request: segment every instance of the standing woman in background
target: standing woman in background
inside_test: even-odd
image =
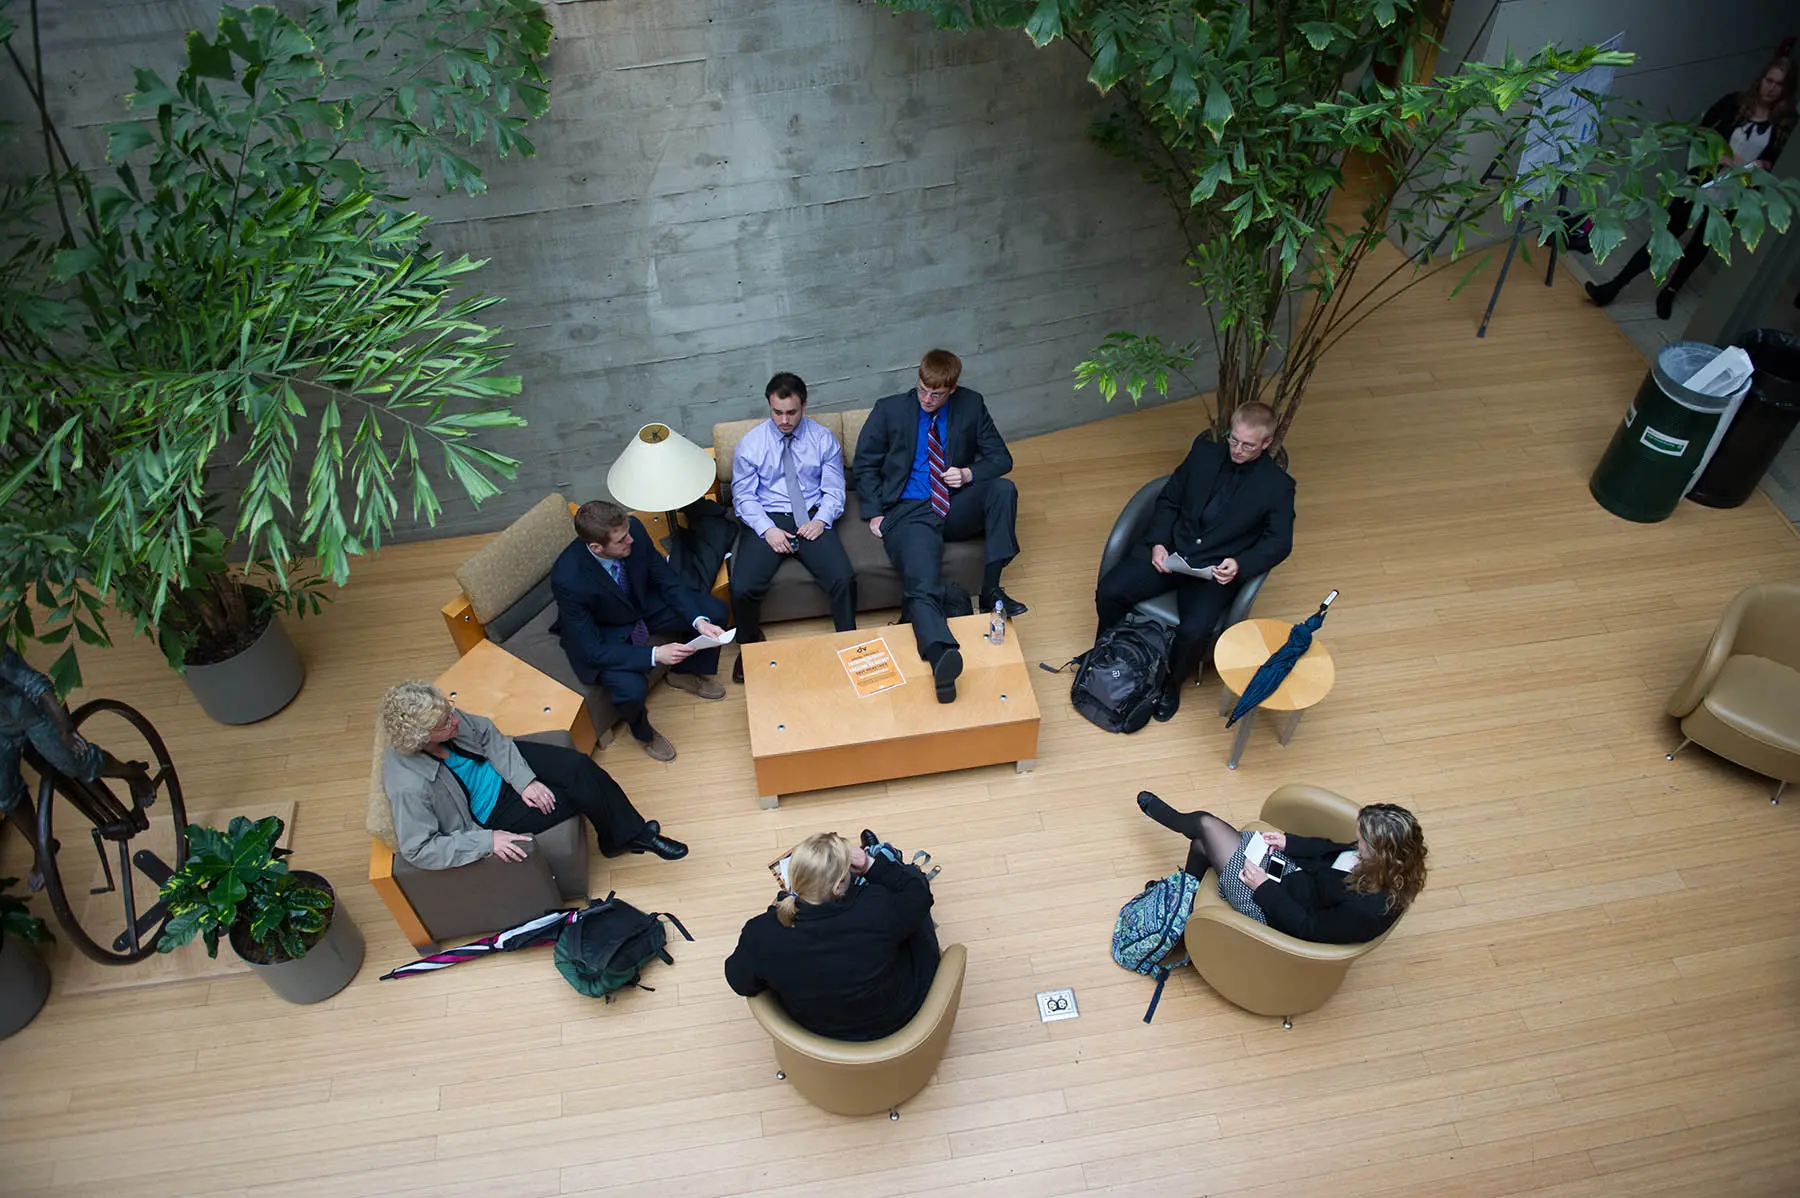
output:
[[[1729,151],[1722,169],[1756,165],[1768,171],[1780,154],[1795,122],[1793,62],[1779,57],[1767,65],[1755,81],[1741,93],[1725,95],[1708,109],[1701,123],[1727,140]],[[1656,296],[1657,317],[1666,320],[1671,316],[1674,298],[1707,253],[1703,228],[1696,227],[1669,279]],[[1586,292],[1596,305],[1604,307],[1614,301],[1621,289],[1650,266],[1650,251],[1647,243],[1633,254],[1622,271],[1606,284],[1586,284]],[[1686,198],[1677,198],[1670,204],[1668,231],[1678,239],[1688,230],[1694,207]]]

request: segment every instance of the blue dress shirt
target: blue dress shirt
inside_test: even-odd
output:
[[[900,496],[903,500],[929,499],[931,494],[928,433],[930,423],[937,418],[940,444],[943,436],[943,415],[948,405],[928,414],[921,406],[919,413],[917,440],[912,468],[907,483]]]
[[[791,505],[782,464],[783,436],[772,419],[760,423],[740,440],[732,461],[732,491],[734,506],[740,520],[760,537],[774,526],[768,512],[789,513]],[[835,436],[819,422],[803,417],[793,433],[794,454],[803,496],[809,509],[817,509],[813,517],[829,528],[844,513],[845,491],[842,450]],[[808,513],[792,513],[797,525],[807,522]]]

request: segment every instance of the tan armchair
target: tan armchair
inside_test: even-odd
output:
[[[1776,803],[1788,783],[1800,781],[1800,583],[1783,582],[1755,585],[1739,593],[1727,607],[1701,659],[1668,702],[1667,713],[1679,719],[1684,741],[1666,756],[1670,759],[1692,742],[1726,759],[1778,781],[1770,803]]]
[[[1201,882],[1184,936],[1185,946],[1197,971],[1212,989],[1234,1004],[1257,1014],[1283,1016],[1284,1026],[1291,1026],[1291,1016],[1319,1008],[1336,992],[1353,962],[1379,945],[1393,929],[1366,943],[1351,945],[1321,944],[1298,939],[1241,915],[1219,896],[1217,871],[1209,870]],[[1328,790],[1304,784],[1288,784],[1274,791],[1264,803],[1258,821],[1245,825],[1245,829],[1266,830],[1355,842],[1359,804]]]
[[[816,1107],[838,1114],[865,1115],[887,1109],[891,1119],[898,1119],[898,1105],[922,1090],[938,1067],[954,1024],[966,971],[967,947],[954,943],[943,950],[940,964],[923,1006],[906,1027],[891,1036],[868,1042],[840,1041],[817,1035],[797,1025],[768,991],[747,1000],[753,1015],[773,1040],[779,1074]]]

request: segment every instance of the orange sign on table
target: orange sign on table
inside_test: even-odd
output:
[[[837,650],[837,654],[859,697],[869,697],[904,685],[906,679],[893,660],[884,638],[879,638]]]

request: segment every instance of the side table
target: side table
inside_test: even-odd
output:
[[[578,752],[591,756],[596,740],[584,697],[484,638],[435,680],[438,687],[457,707],[491,719],[502,733],[512,737],[552,729],[568,731]]]
[[[1311,645],[1276,691],[1237,722],[1227,766],[1235,771],[1259,710],[1288,713],[1278,736],[1280,745],[1288,744],[1305,711],[1327,696],[1335,680],[1335,665],[1327,648],[1316,635]],[[1287,640],[1293,624],[1275,619],[1257,618],[1240,622],[1223,631],[1214,646],[1213,661],[1223,685],[1219,714],[1227,717],[1256,672]]]

